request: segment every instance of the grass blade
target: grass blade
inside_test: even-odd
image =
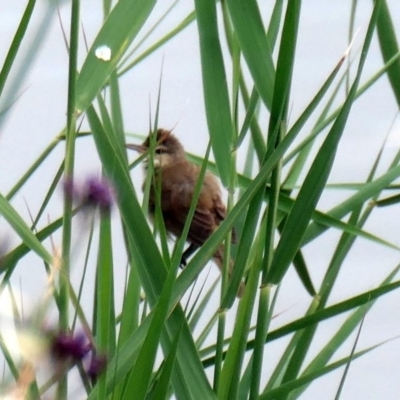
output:
[[[267,108],[270,109],[272,101],[272,92],[274,85],[275,75],[275,71],[271,52],[264,29],[263,24],[257,2],[254,0],[243,1],[239,0],[229,0],[227,2],[234,28],[242,51],[255,83],[258,92]]]
[[[380,10],[377,22],[377,32],[380,46],[383,58],[386,63],[399,52],[399,49],[394,27],[386,0],[382,0]],[[400,105],[400,60],[398,60],[386,71],[391,85],[393,93],[397,101],[397,104]]]
[[[280,282],[299,248],[312,214],[326,183],[335,158],[336,150],[345,127],[355,96],[368,51],[371,42],[379,8],[379,1],[377,1],[370,22],[363,48],[356,77],[346,100],[335,122],[318,152],[301,188],[294,205],[289,215],[273,258],[267,279],[269,283],[276,284]]]
[[[90,49],[77,80],[77,94],[76,109],[81,112],[85,111],[102,88],[110,75],[134,38],[141,28],[152,10],[156,2],[155,0],[120,0],[116,4],[106,20]],[[111,50],[111,58],[108,60],[104,60],[96,56],[96,51],[102,48],[104,45]]]
[[[25,246],[26,246],[32,250],[42,258],[47,264],[52,264],[52,257],[50,253],[46,250],[42,244],[26,224],[20,216],[7,200],[0,194],[0,213],[8,222],[14,230],[20,237],[23,241]]]
[[[207,120],[213,151],[220,177],[224,186],[229,187],[229,176],[231,169],[231,155],[233,148],[233,135],[234,129],[231,116],[227,82],[221,48],[219,40],[217,23],[216,4],[214,0],[195,0],[197,19],[199,34],[204,96]]]
[[[36,4],[36,0],[29,0],[22,17],[19,25],[12,42],[6,57],[2,68],[0,72],[0,98],[2,93],[9,74],[23,39],[32,16],[33,11]]]
[[[96,294],[97,298],[95,304],[97,305],[96,316],[96,341],[98,350],[102,353],[107,353],[111,358],[114,354],[115,350],[115,340],[116,336],[115,327],[114,290],[114,273],[112,251],[111,218],[108,211],[107,215],[103,215],[101,219],[99,246],[97,265]],[[106,385],[107,371],[100,376],[98,384],[99,388],[99,399],[106,399]]]

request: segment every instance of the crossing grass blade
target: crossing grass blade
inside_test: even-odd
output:
[[[268,146],[265,158],[278,146],[287,132],[288,105],[289,105],[298,33],[301,10],[301,2],[290,2],[287,6],[283,26],[276,71],[271,111],[268,129]],[[276,231],[281,231],[281,224],[278,220],[279,200],[281,188],[282,164],[282,159],[272,172],[270,182],[270,190],[265,222],[265,228],[264,256],[262,262],[261,287],[257,313],[257,325],[255,339],[255,345],[252,362],[252,373],[250,395],[251,400],[257,398],[263,372],[262,370],[265,341],[269,324],[269,297],[270,287],[266,285],[274,252]],[[303,284],[312,293],[316,293],[305,263],[301,262],[299,249],[294,256],[296,270]],[[286,217],[283,221],[286,223]]]
[[[268,400],[279,399],[291,393],[296,391],[296,389],[301,389],[308,386],[310,384],[315,380],[340,368],[346,365],[349,361],[349,357],[345,357],[341,359],[328,365],[313,372],[300,377],[287,383],[283,384],[276,388],[264,391],[259,397],[260,400]],[[388,342],[383,342],[365,349],[354,354],[353,360],[357,359],[367,354],[373,350],[383,345]]]
[[[154,392],[150,394],[154,400],[163,400],[168,398],[168,393],[170,390],[170,381],[174,365],[179,344],[180,337],[181,331],[178,332],[173,342],[169,353],[161,367],[161,371],[160,375],[155,384]]]
[[[394,282],[383,285],[375,289],[368,291],[339,303],[333,305],[293,321],[283,326],[271,331],[267,333],[266,343],[270,343],[281,338],[294,333],[299,333],[303,329],[317,324],[323,321],[365,305],[368,304],[385,295],[400,288],[400,281],[394,281]],[[208,367],[215,364],[214,356],[202,359],[204,367]],[[246,347],[247,351],[254,349],[254,340],[248,340]],[[231,338],[227,338],[227,342],[228,344]]]
[[[303,236],[310,220],[300,219],[305,216],[300,210],[300,205],[303,207],[306,214],[311,213],[317,202],[324,188],[333,163],[337,146],[346,124],[349,113],[356,94],[358,85],[376,24],[380,3],[376,2],[370,21],[363,47],[356,76],[345,102],[339,114],[326,138],[317,154],[308,174],[305,179],[295,203],[289,215],[271,266],[269,277],[269,282],[274,283],[280,282],[283,277],[293,258],[291,253],[289,256],[285,254],[286,260],[282,259],[283,251],[283,239],[298,240],[296,246],[300,245]],[[302,332],[295,345],[295,347],[286,366],[281,383],[285,383],[297,378],[302,365],[311,343],[315,330],[315,326],[311,326]],[[290,229],[299,229],[298,232],[290,232]],[[278,270],[278,263],[285,268]],[[289,252],[293,251],[293,257],[296,251],[293,247]],[[301,205],[301,201],[306,202]]]
[[[29,248],[41,257],[47,264],[52,264],[52,257],[50,253],[49,253],[16,211],[6,199],[0,193],[0,214],[4,217],[14,230],[20,237],[23,241],[25,246]]]
[[[121,400],[127,400],[132,398],[132,393],[135,393],[135,396],[138,400],[147,398],[148,393],[151,382],[152,373],[159,344],[164,325],[168,314],[168,306],[172,288],[175,279],[176,269],[170,267],[166,281],[158,302],[154,309],[154,314],[151,321],[148,334],[141,348],[137,359],[126,381],[124,394]],[[174,346],[172,344],[171,352]]]
[[[251,261],[252,268],[250,268],[249,279],[247,280],[245,292],[240,302],[233,334],[229,341],[229,346],[225,357],[218,390],[218,395],[219,399],[228,399],[237,398],[239,387],[241,371],[246,349],[246,343],[248,339],[251,319],[252,315],[252,311],[254,307],[258,281],[259,270],[256,266],[260,263],[262,252],[260,250],[263,246],[263,240],[258,239],[255,245],[254,257]],[[262,235],[260,239],[265,239]]]
[[[166,43],[180,33],[187,27],[196,20],[195,12],[193,11],[186,16],[173,30],[168,33],[142,53],[136,58],[131,62],[125,66],[124,60],[122,61],[123,65],[119,68],[118,73],[119,77],[123,75],[130,70],[135,66],[152,54],[162,47]]]
[[[400,175],[400,168],[393,167],[395,170],[389,169],[388,174],[376,179],[375,181],[354,185],[354,189],[359,190],[350,197],[332,210],[325,213],[315,209],[312,215],[312,221],[307,229],[302,244],[303,246],[313,240],[328,229],[333,228],[352,234],[396,250],[400,250],[400,247],[377,236],[348,222],[343,222],[341,219],[355,208],[374,196],[382,189],[387,189],[390,183]],[[279,210],[288,215],[293,206],[294,200],[287,196],[285,192],[281,192],[279,203]],[[238,186],[243,189],[247,189],[253,180],[242,175],[238,174]],[[189,154],[190,160],[197,164],[201,164],[201,158]],[[265,200],[268,201],[269,191],[269,186],[265,191]],[[209,167],[211,171],[216,172],[215,166],[210,162]],[[379,206],[379,202],[375,202],[376,205]]]
[[[2,257],[0,268],[0,271],[6,271],[6,276],[11,276],[12,273],[18,261],[32,249],[27,242],[23,241],[20,245]],[[35,235],[36,239],[40,242],[48,237],[62,226],[62,218],[58,219],[41,230]]]
[[[301,244],[305,232],[317,203],[321,194],[324,189],[334,161],[337,147],[341,138],[343,132],[353,103],[370,44],[372,39],[380,4],[378,0],[375,5],[371,18],[359,63],[358,71],[348,96],[339,114],[326,138],[320,148],[306,177],[291,211],[289,215],[273,258],[270,269],[268,273],[268,282],[275,285],[281,281]]]
[[[304,369],[301,375],[306,375],[315,371],[325,366],[331,359],[334,354],[345,342],[361,322],[366,314],[373,306],[376,302],[376,298],[366,304],[356,307],[349,317],[348,316],[332,337],[323,347],[308,365]],[[379,287],[382,288],[391,283],[399,271],[400,269],[400,265],[398,265],[383,281]],[[300,394],[307,387],[305,387],[296,394]]]
[[[329,216],[335,218],[340,219],[347,215],[354,209],[365,203],[366,201],[370,199],[377,193],[378,193],[400,176],[400,166],[398,165],[391,168],[381,176],[370,182],[364,184],[363,187],[347,199],[326,213]],[[312,223],[307,229],[303,239],[303,244],[307,243],[327,229],[326,227]]]
[[[198,271],[205,262],[210,259],[212,255],[227,233],[231,229],[235,221],[246,209],[249,203],[263,185],[265,186],[273,169],[285,153],[298,134],[297,129],[289,132],[279,144],[266,161],[255,178],[249,184],[237,203],[232,209],[218,229],[206,243],[202,247],[187,266],[181,275],[178,277],[176,289],[182,291],[190,285]],[[305,114],[311,112],[313,108],[321,98],[317,96],[316,101],[306,109]],[[319,93],[320,95],[328,88],[325,84]],[[306,122],[303,119],[298,126]],[[334,78],[331,74],[330,78]]]

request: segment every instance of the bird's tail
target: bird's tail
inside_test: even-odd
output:
[[[221,271],[222,273],[224,262],[224,247],[222,244],[215,253],[213,258],[215,262]],[[240,284],[237,295],[238,298],[241,298],[244,292],[245,286],[243,280]],[[231,275],[231,274],[233,270],[234,263],[231,257],[229,263],[229,268],[228,273],[230,279]]]

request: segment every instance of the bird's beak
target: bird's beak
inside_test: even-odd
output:
[[[126,148],[134,150],[141,154],[142,154],[148,149],[142,144],[143,145],[130,144],[126,144]]]

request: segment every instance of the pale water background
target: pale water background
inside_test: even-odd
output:
[[[46,146],[65,127],[68,60],[56,9],[42,0],[36,10],[17,63],[22,72],[13,75],[0,104],[0,192],[5,195]],[[149,125],[149,98],[154,113],[158,90],[160,72],[163,67],[160,126],[173,128],[189,152],[203,156],[207,142],[207,128],[203,104],[201,74],[196,26],[195,21],[181,34],[124,76],[121,86],[126,132],[146,134]],[[346,49],[349,11],[352,2],[307,0],[303,2],[291,100],[291,122],[295,120],[314,95]],[[391,134],[385,151],[383,165],[387,166],[400,145],[400,121],[397,115],[398,108],[385,76],[354,104],[329,182],[361,182],[365,180],[386,134]],[[341,400],[366,399],[398,399],[400,395],[400,340],[394,340],[352,363],[342,394]],[[400,260],[399,253],[363,240],[358,240],[346,262],[330,299],[332,304],[376,287]],[[400,292],[396,291],[382,298],[366,316],[358,347],[362,349],[400,334]],[[29,221],[28,209],[35,215],[61,161],[64,149],[62,143],[11,203]],[[290,270],[284,280],[276,310],[283,313],[273,320],[273,327],[278,327],[302,315],[310,302],[295,273]],[[13,283],[22,286],[25,307],[42,292],[45,276],[43,267],[35,255],[28,255],[17,268]],[[339,233],[331,230],[315,242],[305,247],[304,252],[316,287],[322,279]],[[25,2],[0,0],[0,61],[4,58],[25,7]],[[399,245],[399,206],[375,210],[365,228],[369,231]],[[77,170],[82,177],[99,172],[99,164],[91,138],[79,139],[77,146]],[[342,373],[341,369],[315,381],[301,398],[307,399],[331,399]],[[90,45],[102,21],[100,1],[84,0],[81,14],[86,36]],[[160,25],[142,48],[146,48],[192,11],[194,6],[193,1],[181,0],[166,21]],[[359,2],[355,27],[361,30],[355,41],[354,54],[361,48],[373,1]],[[343,320],[342,316],[322,324],[312,348],[312,355],[327,341]],[[74,224],[76,257],[73,261],[73,279],[79,280],[83,261],[78,239],[88,231],[82,222]],[[367,60],[363,75],[362,83],[382,66],[381,54],[375,39]],[[267,374],[286,342],[286,338],[267,346],[265,361]],[[331,191],[321,199],[318,208],[326,212],[350,192]],[[116,293],[121,292],[125,270],[125,256],[115,252],[116,277]],[[389,5],[398,37],[400,37],[400,2],[390,1]],[[51,202],[46,218],[53,220],[61,215],[62,195]],[[172,2],[164,1],[158,3],[146,26],[151,26]],[[7,237],[11,247],[20,241],[10,233],[5,222],[0,219],[0,238]],[[87,280],[84,302],[91,305],[94,259]],[[63,2],[60,6],[61,19],[68,33],[69,3]],[[265,21],[269,20],[272,2],[261,1]],[[338,359],[351,352],[351,339],[334,359]],[[139,189],[141,177],[139,171],[134,174],[135,185]],[[45,38],[38,43],[36,38],[40,28]],[[80,63],[84,59],[86,50],[81,44]],[[116,298],[117,305],[121,305],[121,298]],[[219,273],[213,267],[212,274]]]

